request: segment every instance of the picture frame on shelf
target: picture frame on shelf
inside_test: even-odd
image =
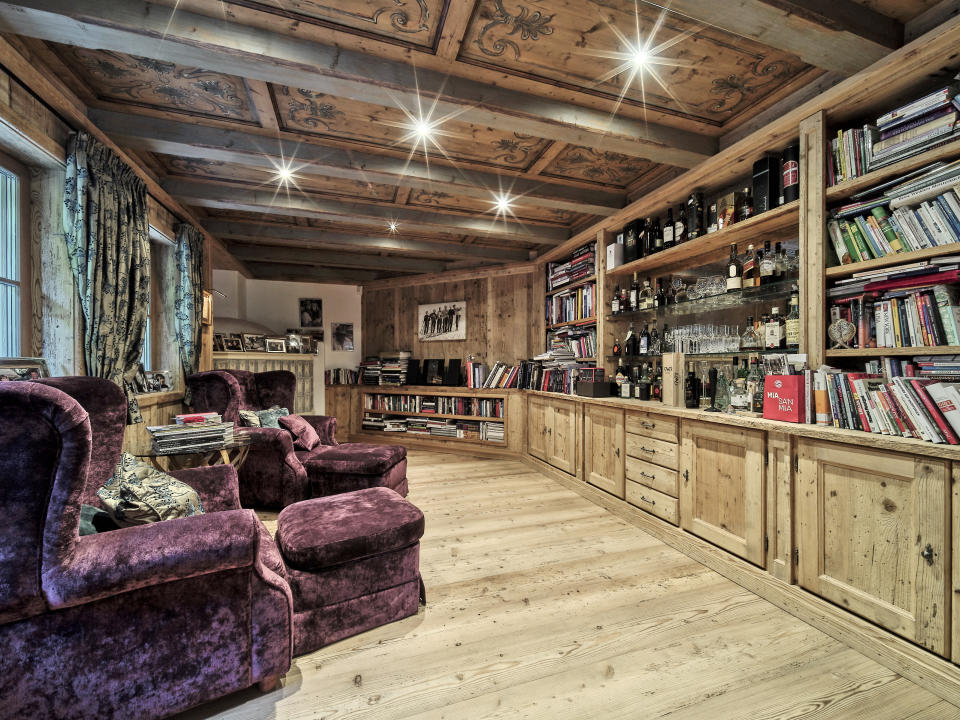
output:
[[[167,370],[160,370],[158,371],[145,371],[145,381],[149,392],[167,392],[173,390],[173,376],[171,371]]]
[[[444,374],[444,359],[428,359],[424,361],[424,371],[425,383],[429,385],[442,385]]]
[[[213,338],[213,347],[214,351],[225,351],[224,333],[214,333]]]
[[[230,352],[244,352],[244,347],[241,335],[237,333],[230,333],[223,336],[224,350]]]
[[[267,337],[265,340],[265,350],[269,353],[287,353],[286,343],[286,339],[282,337]]]
[[[310,334],[300,335],[301,346],[300,351],[303,354],[313,354],[316,349],[316,344],[313,337]]]
[[[325,333],[323,328],[309,327],[302,327],[298,328],[286,328],[286,334],[295,334],[302,337],[308,335],[313,339],[314,345],[319,345],[324,341]]]
[[[245,352],[265,352],[266,346],[266,335],[258,334],[242,333],[242,340]]]
[[[49,372],[45,359],[33,357],[6,357],[0,359],[0,382],[17,381],[29,381],[49,377]]]
[[[294,333],[288,333],[285,338],[286,342],[286,351],[289,353],[301,353],[303,344],[301,335]]]

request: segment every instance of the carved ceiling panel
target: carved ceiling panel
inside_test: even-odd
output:
[[[476,198],[460,196],[438,190],[413,190],[407,202],[408,205],[472,214],[483,214],[492,218],[496,216],[493,202]],[[551,208],[531,207],[523,205],[521,199],[514,209],[511,219],[527,220],[537,222],[568,226],[583,216],[571,211]]]
[[[85,80],[93,93],[100,99],[131,105],[254,123],[256,119],[245,84],[241,78],[168,62],[107,51],[95,51],[71,46],[55,45],[60,57]]]
[[[638,158],[582,146],[569,145],[539,174],[547,176],[573,179],[620,187],[625,187],[642,175],[659,166],[655,163]]]
[[[871,9],[905,23],[942,1],[940,0],[853,0],[853,2]]]
[[[432,47],[439,32],[444,8],[444,0],[273,0],[266,2],[255,0],[231,0],[230,4],[238,5],[304,22],[317,22],[350,32],[356,32],[386,37],[419,47]]]
[[[668,112],[720,124],[740,114],[781,87],[785,81],[810,68],[800,58],[696,22],[647,3],[630,0],[479,0],[460,51],[460,59],[517,75],[553,83],[615,98],[623,94],[626,103],[641,103]],[[630,73],[626,55],[621,59],[610,59],[609,53],[627,53],[637,38],[637,25],[644,40],[656,26],[662,12],[663,16],[649,51],[672,64],[652,64],[626,88]],[[623,72],[614,71],[623,64]]]
[[[268,169],[219,161],[189,158],[155,154],[167,170],[168,175],[172,177],[195,179],[212,179],[253,183],[271,188],[277,188],[276,173]],[[392,202],[397,192],[396,186],[294,173],[293,183],[302,190],[344,197]]]
[[[409,150],[416,141],[404,138],[410,134],[410,120],[402,110],[335,97],[304,89],[281,86],[273,88],[281,124],[285,130],[308,133],[334,138],[347,139],[376,146],[404,150]],[[511,133],[461,122],[454,119],[439,125],[437,141],[451,160],[462,160],[494,166],[524,169],[533,163],[547,145],[547,140],[517,133]],[[430,156],[441,157],[441,152],[431,145]],[[423,154],[421,145],[416,154]]]

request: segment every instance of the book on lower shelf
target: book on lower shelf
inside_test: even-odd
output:
[[[505,442],[504,422],[479,418],[472,420],[422,417],[416,416],[393,418],[370,412],[365,412],[362,422],[362,429],[370,431],[381,432],[404,433],[415,435],[454,439],[472,440],[501,443]]]

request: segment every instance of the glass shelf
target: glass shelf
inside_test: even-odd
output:
[[[752,304],[774,300],[788,299],[793,289],[800,282],[796,277],[755,288],[748,288],[743,290],[677,303],[657,308],[605,315],[607,320],[652,320],[653,318],[664,319],[696,315],[717,310],[741,307]],[[780,308],[785,314],[787,308]]]
[[[690,353],[684,355],[684,359],[705,358],[739,357],[751,355],[782,354],[795,354],[799,352],[798,348],[775,349],[748,349],[736,351],[708,353],[698,353],[694,354]],[[620,359],[632,361],[641,361],[645,359],[656,359],[662,357],[661,355],[648,354],[632,356],[624,355],[606,355],[607,361],[615,361]]]

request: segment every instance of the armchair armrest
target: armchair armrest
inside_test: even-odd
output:
[[[45,558],[41,583],[48,602],[52,608],[68,607],[139,589],[207,574],[254,566],[258,563],[260,541],[259,520],[253,510],[234,510],[182,518],[80,537],[71,550],[62,558]]]
[[[280,508],[309,496],[306,470],[295,452],[291,433],[285,429],[271,428],[245,428],[255,436],[256,441],[250,449],[246,460],[239,470],[241,503],[246,506]]]
[[[238,478],[236,469],[231,465],[216,465],[214,466],[171,471],[168,474],[185,483],[195,490],[200,498],[205,513],[240,509]]]
[[[337,445],[339,444],[335,437],[338,424],[337,418],[332,416],[310,415],[304,415],[302,418],[312,425],[317,432],[323,445]]]

